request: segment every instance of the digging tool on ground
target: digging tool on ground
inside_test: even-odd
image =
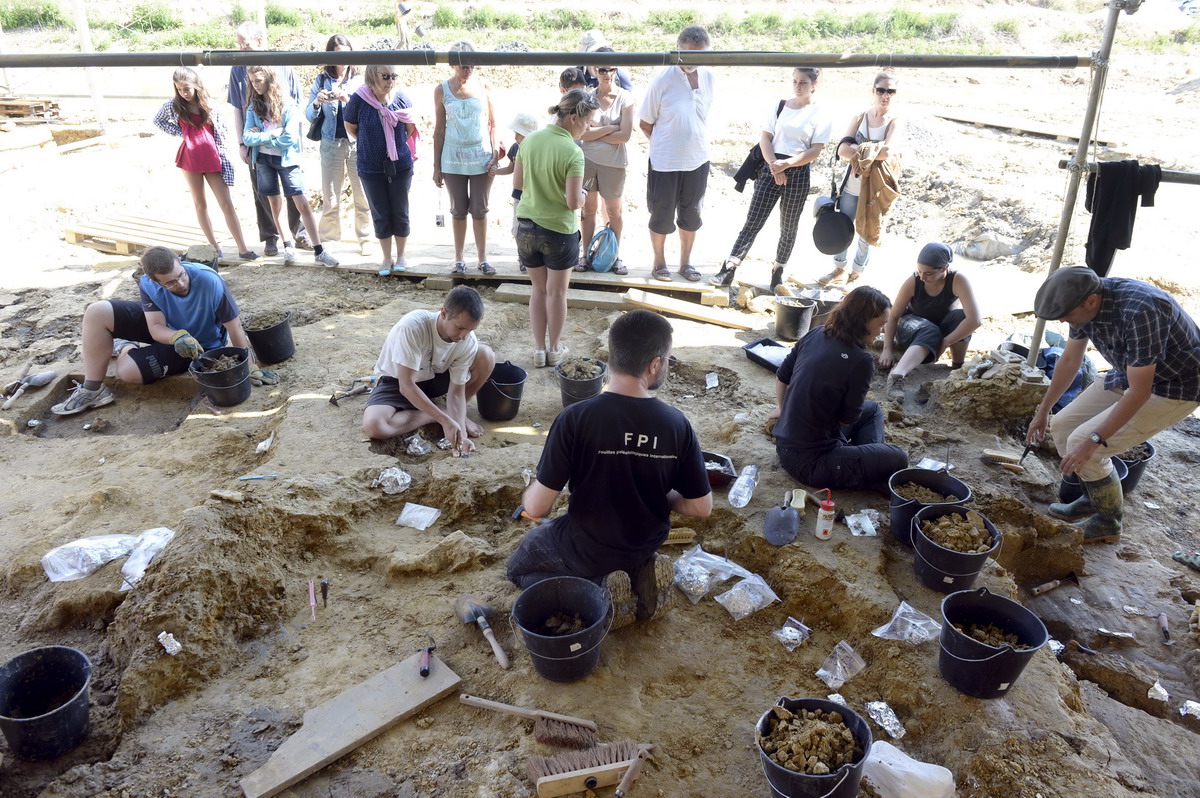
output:
[[[781,505],[770,508],[765,519],[764,534],[767,541],[777,546],[785,545],[794,541],[798,533],[800,521],[800,515],[796,508],[792,506],[793,491],[786,491]]]
[[[466,694],[460,694],[459,701],[465,705],[514,715],[535,721],[533,735],[538,742],[547,744],[580,749],[589,748],[597,744],[596,731],[598,726],[593,721],[546,711],[515,706]]]
[[[376,383],[377,377],[373,376],[354,378],[349,389],[343,390],[336,390],[330,397],[330,403],[336,407],[340,406],[339,403],[341,399],[366,393],[373,389]]]
[[[455,603],[454,608],[455,613],[461,622],[468,625],[473,623],[478,626],[491,646],[494,654],[502,669],[508,669],[510,664],[507,656],[496,639],[493,631],[488,623],[487,618],[491,611],[489,607],[468,594],[464,594],[459,596]]]
[[[436,649],[436,643],[432,636],[427,633],[427,637],[430,645],[420,648],[419,672],[420,676],[424,678],[429,676],[430,670],[430,656],[432,651]]]
[[[30,387],[42,387],[58,377],[57,372],[52,370],[42,372],[38,374],[24,377],[20,384],[9,398],[4,403],[0,409],[6,410],[10,408],[15,401]]]
[[[1070,571],[1065,577],[1045,583],[1031,589],[1030,593],[1035,596],[1041,595],[1055,589],[1065,583],[1070,583],[1079,586],[1080,582],[1076,572]]]
[[[5,385],[1,393],[6,397],[11,396],[22,385],[32,366],[34,361],[31,359],[25,363],[20,372],[17,379]]]

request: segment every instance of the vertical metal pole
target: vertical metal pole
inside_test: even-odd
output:
[[[1100,101],[1103,94],[1109,67],[1109,61],[1120,11],[1127,8],[1130,14],[1137,10],[1142,0],[1111,0],[1108,6],[1108,14],[1100,50],[1093,55],[1094,73],[1078,144],[1074,158],[1068,166],[1069,180],[1053,251],[1048,275],[1059,268],[1065,248],[1076,203],[1081,176],[1086,173],[1087,151],[1092,135]],[[1036,365],[1044,333],[1045,320],[1037,319],[1029,349],[1027,364],[1032,367]]]
[[[4,96],[13,96],[14,92],[10,83],[8,73],[6,68],[0,70],[0,87],[2,85]],[[0,25],[0,54],[4,54],[4,36],[3,27]]]
[[[265,0],[256,0],[255,4],[257,13],[256,14],[258,26],[264,31],[266,31],[265,8]]]
[[[103,108],[103,98],[100,90],[97,67],[87,67],[86,71],[97,125],[103,133],[106,123],[106,119]],[[74,0],[74,7],[76,26],[79,36],[81,52],[86,53],[94,52],[83,0]]]

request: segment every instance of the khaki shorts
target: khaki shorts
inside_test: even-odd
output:
[[[626,178],[626,168],[605,166],[597,164],[585,159],[584,181],[596,180],[596,187],[601,197],[607,200],[618,199],[622,197]]]

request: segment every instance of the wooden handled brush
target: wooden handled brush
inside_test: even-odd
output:
[[[533,735],[537,741],[547,744],[580,749],[589,748],[597,744],[596,732],[597,727],[594,721],[535,709],[520,707],[465,694],[460,694],[459,701],[466,705],[514,715],[534,721]]]
[[[608,744],[603,744],[586,750],[562,754],[547,758],[537,756],[531,757],[527,763],[526,775],[536,787],[538,798],[555,798],[601,787],[616,785],[636,766],[644,752],[649,752],[653,745],[624,740]],[[622,788],[627,791],[630,785],[626,784]],[[633,778],[638,775],[634,769]]]

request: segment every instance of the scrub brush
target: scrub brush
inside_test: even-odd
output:
[[[603,744],[586,750],[562,754],[547,758],[538,756],[531,757],[527,764],[526,775],[536,787],[539,798],[553,798],[620,783],[626,772],[649,756],[652,745],[637,743],[631,739],[607,744]],[[622,791],[628,791],[630,784],[621,784]],[[631,776],[636,779],[637,770]]]
[[[545,711],[514,706],[462,693],[459,698],[460,702],[469,706],[516,715],[534,721],[533,736],[540,743],[570,748],[585,749],[596,745],[596,724],[592,721]]]

